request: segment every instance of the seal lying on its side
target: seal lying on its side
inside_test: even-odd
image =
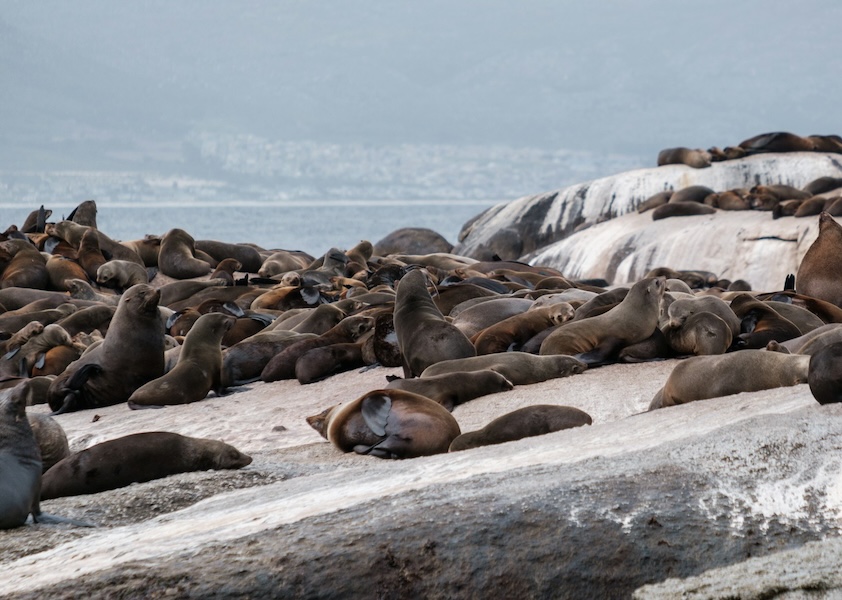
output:
[[[174,474],[201,470],[238,469],[252,463],[251,457],[240,452],[234,447],[217,440],[190,437],[168,432],[148,432],[126,436],[100,443],[63,459],[45,473],[42,480],[41,495],[42,500],[68,496],[95,493],[126,486],[136,482],[144,482]]]

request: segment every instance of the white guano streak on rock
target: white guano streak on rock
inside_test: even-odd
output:
[[[737,395],[721,403],[715,400],[690,404],[679,410],[661,410],[616,422],[566,431],[503,445],[407,461],[403,469],[378,474],[340,472],[334,475],[312,475],[262,487],[230,492],[201,501],[190,507],[140,523],[95,533],[8,564],[4,571],[3,594],[34,589],[113,567],[129,561],[140,561],[187,551],[195,552],[203,545],[237,539],[311,517],[330,513],[394,495],[435,485],[456,482],[472,477],[541,465],[559,465],[601,456],[608,457],[650,448],[691,435],[703,435],[719,428],[759,415],[787,413],[813,404],[812,397],[794,393],[777,402],[769,403],[762,394]],[[626,515],[613,517],[622,523]]]

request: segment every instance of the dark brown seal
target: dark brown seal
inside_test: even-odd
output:
[[[0,276],[0,288],[18,287],[45,290],[49,284],[49,276],[46,266],[46,261],[36,247],[27,240],[12,239],[0,243],[0,247],[7,252],[11,259]]]
[[[164,325],[160,317],[158,308],[159,292],[146,284],[139,284],[126,291],[122,296],[103,342],[70,365],[51,385],[49,393],[49,405],[55,411],[64,412],[125,402],[134,391],[142,385],[164,374]]]
[[[345,342],[311,349],[301,355],[295,363],[295,376],[300,384],[308,384],[321,380],[334,374],[365,366],[365,361],[363,357],[362,344],[365,342]]]
[[[798,268],[796,276],[796,289],[798,293],[827,301],[842,308],[842,263],[839,259],[842,254],[842,228],[829,213],[823,212],[819,218],[819,234],[804,256]]]
[[[162,239],[158,259],[158,265],[161,272],[165,275],[179,279],[188,279],[208,275],[211,271],[211,265],[205,261],[197,258],[194,239],[183,229],[174,228],[168,231]]]
[[[671,202],[655,208],[652,212],[652,220],[659,220],[674,217],[694,216],[714,214],[717,209],[713,207],[697,202],[675,202]]]
[[[439,361],[475,356],[476,350],[467,337],[453,325],[445,320],[441,312],[434,302],[427,288],[424,272],[420,270],[413,270],[406,274],[398,283],[394,313],[394,325],[403,361],[404,377],[419,376],[427,367]]]
[[[238,469],[251,463],[252,459],[232,446],[216,440],[190,437],[168,432],[149,432],[130,435],[100,443],[63,459],[44,474],[41,492],[41,500],[69,496],[96,493],[156,479],[179,473],[207,470]]]
[[[297,342],[318,337],[314,334],[282,330],[272,330],[258,333],[226,349],[223,353],[222,384],[224,388],[249,383],[259,379],[262,371],[273,357]]]
[[[221,313],[206,313],[198,319],[185,338],[176,366],[170,371],[158,378],[146,383],[133,392],[127,400],[130,408],[184,404],[203,400],[212,389],[220,396],[223,391],[221,380],[222,359],[221,340],[235,321],[234,317]]]
[[[353,451],[359,454],[368,454],[381,458],[411,458],[447,452],[450,444],[461,432],[455,418],[441,405],[428,398],[402,390],[384,389],[369,392],[353,401],[328,408],[317,415],[307,417],[307,422],[324,437],[343,452]]]
[[[705,150],[699,149],[692,149],[685,147],[677,147],[661,150],[658,155],[657,164],[659,166],[678,164],[683,164],[695,168],[703,168],[711,166],[711,154]]]
[[[826,346],[811,356],[808,371],[808,382],[810,390],[815,399],[822,405],[826,404],[842,402],[842,342],[836,342]]]
[[[29,413],[27,417],[38,445],[43,465],[41,470],[46,471],[58,462],[70,455],[68,439],[61,425],[49,415],[41,413]]]
[[[739,147],[743,148],[749,155],[761,153],[790,152],[803,151],[813,151],[815,147],[815,143],[811,140],[788,132],[773,132],[758,135],[743,141],[739,143]]]
[[[96,280],[98,284],[123,291],[133,286],[133,285],[149,283],[149,276],[145,267],[131,261],[119,260],[115,259],[102,264],[97,271]]]
[[[26,415],[24,396],[18,388],[0,391],[0,529],[9,529],[23,525],[30,513],[37,516],[40,512],[39,497],[41,484],[42,462],[38,445]]]
[[[577,408],[566,406],[540,404],[524,407],[498,417],[479,430],[465,433],[454,439],[448,451],[453,452],[518,440],[528,437],[543,435],[558,431],[592,424],[592,418],[585,412]]]
[[[514,385],[505,376],[489,368],[476,371],[468,371],[448,373],[427,377],[406,379],[400,378],[391,379],[385,388],[390,389],[401,389],[427,397],[437,402],[450,411],[456,406],[481,396],[513,389]]]
[[[95,281],[97,276],[97,269],[107,261],[100,248],[98,235],[96,229],[90,229],[85,231],[81,238],[78,249],[77,256],[77,260],[79,264],[84,270],[89,280]]]

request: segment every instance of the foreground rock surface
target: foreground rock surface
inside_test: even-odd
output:
[[[576,406],[593,414],[595,425],[487,448],[398,462],[339,454],[296,417],[377,384],[390,369],[342,375],[308,387],[289,382],[256,385],[252,390],[183,407],[129,414],[123,406],[104,408],[95,424],[88,413],[60,416],[75,449],[127,429],[159,428],[223,438],[255,456],[254,464],[236,473],[187,474],[101,494],[44,502],[46,511],[94,521],[102,526],[94,530],[33,526],[0,533],[4,577],[0,592],[17,597],[139,596],[230,597],[429,597],[478,596],[626,597],[644,584],[693,575],[838,534],[842,526],[839,449],[842,445],[842,406],[817,406],[806,385],[711,400],[639,415],[676,361],[635,365],[614,365],[473,400],[453,412],[464,431],[478,428],[496,416],[528,404],[555,403]]]

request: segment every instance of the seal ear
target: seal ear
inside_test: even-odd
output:
[[[392,402],[390,398],[384,394],[380,393],[371,393],[362,400],[361,407],[362,416],[367,426],[371,429],[374,434],[382,437],[386,436],[386,432],[385,428],[391,409]]]

